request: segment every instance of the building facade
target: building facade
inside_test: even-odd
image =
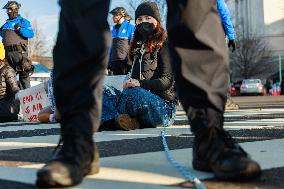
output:
[[[274,55],[284,55],[284,0],[228,0],[226,1],[231,12],[234,24],[237,30],[245,35],[255,35],[260,37],[264,37],[264,38],[268,43]]]

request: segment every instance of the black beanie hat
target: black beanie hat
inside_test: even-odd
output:
[[[145,2],[141,4],[140,4],[137,8],[135,12],[135,21],[139,16],[143,15],[147,15],[151,16],[157,20],[159,22],[161,22],[160,14],[158,8],[157,4],[154,2]]]

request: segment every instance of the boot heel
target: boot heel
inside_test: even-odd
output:
[[[99,173],[100,168],[99,157],[99,153],[98,148],[95,142],[94,145],[94,159],[92,163],[91,162],[90,172],[89,170],[88,175],[91,175]]]
[[[99,173],[100,167],[99,162],[94,162],[96,161],[92,162],[90,171],[89,171],[88,175],[92,175],[97,174]]]

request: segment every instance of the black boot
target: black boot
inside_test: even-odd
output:
[[[212,109],[200,109],[198,110],[192,110],[195,111],[191,120],[192,131],[195,133],[195,138],[193,148],[193,168],[202,171],[206,171],[213,172],[218,179],[225,180],[246,180],[250,179],[255,178],[261,175],[261,170],[259,164],[251,159],[248,155],[232,138],[223,128],[223,115],[220,113]]]
[[[63,136],[62,134],[63,145],[60,151],[53,160],[49,161],[44,167],[37,172],[37,178],[36,183],[37,187],[42,188],[55,188],[71,186],[78,184],[82,181],[83,177],[90,174],[98,173],[99,169],[99,155],[98,150],[94,144],[92,136],[92,132],[88,131],[83,131],[82,129],[72,128],[65,128]]]

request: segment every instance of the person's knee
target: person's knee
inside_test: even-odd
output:
[[[129,96],[127,97],[133,98],[138,100],[142,100],[143,99],[147,96],[146,92],[148,92],[144,89],[139,87],[134,87],[136,88],[128,88],[123,91],[124,95]]]

